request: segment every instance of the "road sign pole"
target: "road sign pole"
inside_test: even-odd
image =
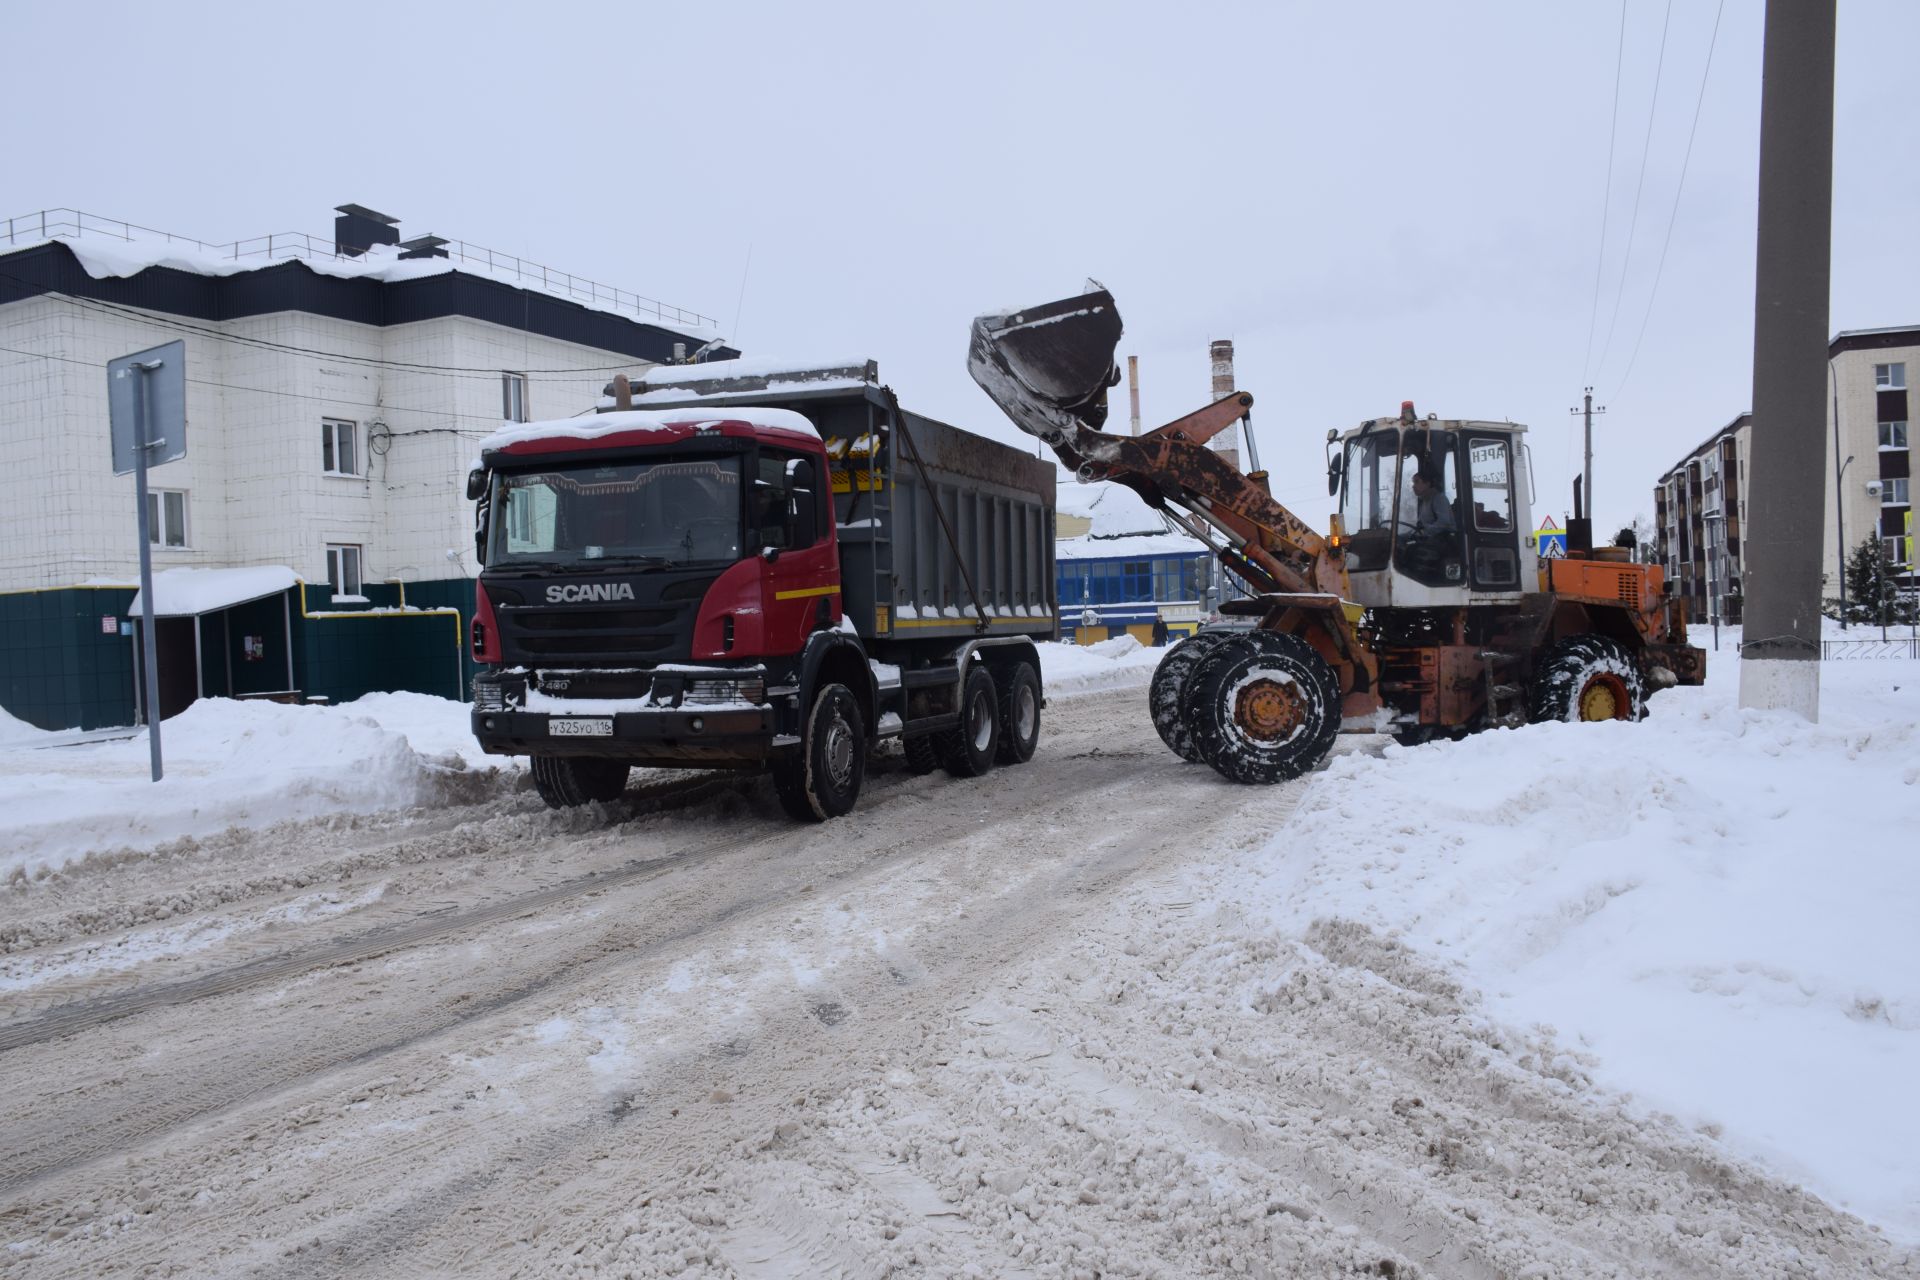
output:
[[[146,718],[149,731],[151,776],[157,783],[163,776],[160,716],[158,703],[157,654],[151,556],[151,534],[148,507],[148,452],[150,448],[148,378],[157,361],[133,366],[135,417],[134,444],[142,622],[142,657]]]

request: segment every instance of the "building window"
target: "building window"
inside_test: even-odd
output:
[[[1908,447],[1908,423],[1904,421],[1887,421],[1878,423],[1879,445],[1880,449],[1904,449]]]
[[[356,447],[356,424],[350,421],[333,419],[323,419],[322,427],[323,441],[323,472],[328,475],[359,476],[358,455]]]
[[[1888,564],[1897,567],[1903,567],[1907,566],[1906,549],[1908,539],[1903,536],[1883,537],[1884,553]]]
[[[326,550],[328,580],[336,596],[359,596],[361,592],[362,547],[358,545],[348,544],[328,544]]]
[[[189,545],[187,526],[187,493],[179,490],[149,490],[147,497],[148,536],[150,544],[157,547],[183,549]]]
[[[1880,364],[1874,365],[1875,387],[1880,390],[1898,390],[1906,388],[1904,362]]]
[[[528,421],[526,376],[521,374],[502,373],[503,415],[504,420],[515,423]]]
[[[1881,505],[1886,506],[1903,506],[1909,504],[1909,479],[1905,477],[1881,479]]]

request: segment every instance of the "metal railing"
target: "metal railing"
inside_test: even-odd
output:
[[[1920,659],[1920,638],[1910,637],[1890,638],[1886,639],[1840,640],[1822,640],[1822,660],[1871,659]]]
[[[68,208],[55,208],[6,219],[0,226],[0,240],[9,245],[49,239],[103,236],[127,241],[158,240],[171,245],[191,246],[205,255],[229,259],[361,261],[359,257],[337,253],[333,237],[285,231],[231,242],[211,242]],[[458,239],[439,246],[451,261],[483,268],[496,278],[510,277],[530,287],[600,308],[623,311],[677,325],[718,328],[716,318]]]

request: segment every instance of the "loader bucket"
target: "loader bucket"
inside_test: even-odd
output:
[[[1106,390],[1120,379],[1113,357],[1123,329],[1113,298],[1106,290],[1090,283],[1089,293],[1022,310],[977,317],[973,323],[969,367],[972,376],[1016,425],[1051,442],[1070,432],[1076,423],[1098,430],[1107,418]]]

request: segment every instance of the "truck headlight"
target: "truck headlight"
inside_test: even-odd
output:
[[[757,677],[743,680],[715,679],[697,679],[689,682],[682,700],[682,705],[710,705],[740,702],[761,703],[765,701],[765,680]]]

